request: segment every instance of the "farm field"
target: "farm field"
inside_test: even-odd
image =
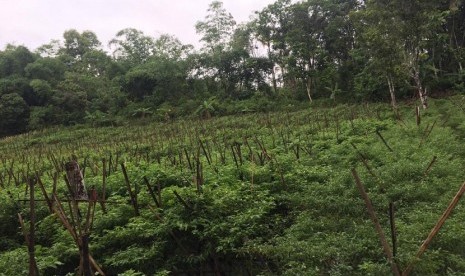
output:
[[[0,139],[0,275],[26,275],[29,268],[28,244],[24,241],[30,228],[30,185],[34,186],[34,237],[37,268],[41,275],[64,275],[78,272],[82,260],[76,237],[87,236],[93,273],[99,268],[107,275],[390,275],[395,266],[402,272],[411,264],[411,275],[463,275],[465,271],[465,202],[460,201],[419,258],[415,258],[421,246],[465,181],[465,100],[460,95],[445,99],[431,100],[429,108],[416,117],[414,105],[401,105],[397,114],[386,104],[341,105],[330,108],[312,108],[287,112],[255,113],[206,119],[182,119],[160,123],[128,124],[124,126],[95,128],[85,127],[57,128]],[[80,164],[90,201],[74,201],[65,181],[65,163],[73,159]],[[355,181],[355,175],[360,176],[396,264],[390,264]],[[17,215],[22,216],[23,228]]]

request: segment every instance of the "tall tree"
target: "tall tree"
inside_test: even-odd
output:
[[[289,55],[290,51],[285,38],[289,28],[290,18],[290,14],[291,0],[278,0],[275,2],[267,6],[261,11],[257,13],[257,17],[253,22],[254,30],[257,40],[263,44],[267,51],[268,58],[274,65],[271,74],[273,87],[275,94],[277,93],[278,83],[279,82],[283,83],[286,76],[286,60]]]
[[[81,60],[86,53],[92,50],[97,50],[101,45],[101,44],[96,35],[96,34],[91,31],[84,31],[81,33],[74,29],[72,29],[64,32],[63,36],[64,40],[64,48],[62,49],[62,53],[67,55],[73,59],[78,61]]]
[[[209,51],[217,52],[218,51],[225,50],[233,34],[235,27],[236,23],[232,15],[223,7],[223,3],[220,1],[214,1],[208,6],[207,14],[204,20],[197,22],[195,26],[197,33],[201,35],[201,40],[204,44],[204,50],[208,52]]]
[[[145,35],[142,31],[132,28],[128,28],[121,30],[117,33],[115,38],[110,41],[109,44],[110,48],[114,48],[113,53],[113,57],[118,60],[122,61],[126,63],[130,66],[132,66],[144,63],[152,56],[154,47],[154,41],[152,37]]]
[[[354,56],[359,55],[358,58],[363,58],[364,68],[359,75],[359,81],[365,77],[372,78],[376,75],[380,82],[386,81],[390,96],[392,108],[396,108],[397,104],[396,97],[396,79],[402,79],[402,74],[407,73],[404,69],[403,40],[399,30],[402,24],[398,19],[396,15],[396,11],[382,2],[373,1],[368,3],[367,9],[362,9],[352,14],[352,20],[357,29],[357,34],[358,50],[353,52]]]

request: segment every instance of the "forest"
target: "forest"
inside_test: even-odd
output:
[[[447,95],[464,90],[465,26],[465,9],[463,1],[366,1],[312,0],[293,3],[289,0],[279,0],[254,14],[249,22],[237,24],[219,1],[212,2],[204,19],[199,20],[195,27],[203,46],[197,50],[191,45],[184,45],[175,37],[168,34],[152,37],[132,28],[120,30],[105,46],[92,31],[65,30],[62,39],[55,39],[32,52],[24,46],[7,45],[0,53],[0,136],[5,136],[60,125],[67,126],[86,123],[94,125],[120,125],[124,120],[150,117],[161,120],[191,115],[202,116],[234,114],[252,111],[269,111],[291,103],[308,102],[319,99],[327,103],[390,102],[394,108],[399,100],[421,99],[425,108],[428,96]]]
[[[0,51],[0,264],[0,275],[182,275],[465,275],[465,203],[460,200],[465,191],[465,71],[465,1],[406,1],[278,0],[253,14],[249,22],[238,24],[220,1],[211,2],[204,18],[194,26],[203,44],[199,50],[166,33],[154,38],[134,28],[121,29],[109,43],[103,45],[93,31],[65,30],[62,37],[32,51],[24,46],[9,45]]]

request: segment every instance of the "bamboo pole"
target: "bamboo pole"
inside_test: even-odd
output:
[[[137,193],[133,193],[131,187],[129,179],[127,173],[124,163],[121,163],[121,166],[125,181],[128,191],[135,213],[136,217],[140,215],[137,201]]]
[[[465,183],[463,183],[461,187],[457,193],[454,197],[445,211],[431,231],[426,239],[420,247],[416,255],[410,262],[406,269],[402,273],[403,276],[409,275],[413,268],[415,264],[426,250],[434,237],[435,237],[445,222],[449,217],[454,208],[456,207],[460,199],[465,192]]]
[[[38,268],[37,265],[35,258],[35,222],[36,216],[35,212],[34,189],[35,181],[37,181],[33,178],[29,178],[28,180],[30,191],[30,223],[28,243],[29,265],[29,276],[38,276],[39,274]]]
[[[378,219],[374,211],[374,209],[368,195],[365,190],[364,186],[361,181],[356,170],[352,168],[352,174],[355,180],[358,189],[361,195],[364,200],[367,207],[368,212],[373,223],[376,231],[378,235],[384,251],[386,255],[391,266],[391,270],[395,276],[400,276],[399,268],[398,268],[396,263],[395,263],[393,255],[389,245],[387,242],[384,232],[382,229]]]

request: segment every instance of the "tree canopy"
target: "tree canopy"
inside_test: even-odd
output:
[[[85,115],[99,112],[111,118],[130,117],[134,110],[145,108],[164,110],[165,106],[173,106],[177,116],[192,114],[207,100],[214,97],[224,106],[218,109],[227,112],[232,109],[225,105],[232,101],[257,101],[261,98],[278,102],[282,99],[300,101],[335,99],[342,102],[365,101],[390,101],[395,109],[398,100],[417,98],[426,109],[428,96],[441,95],[445,93],[463,93],[464,83],[465,5],[463,1],[438,2],[434,1],[373,1],[309,0],[294,2],[287,0],[278,0],[253,14],[249,22],[238,24],[220,1],[213,1],[209,6],[205,16],[194,26],[203,44],[200,50],[185,44],[169,33],[154,37],[132,27],[118,31],[105,49],[95,33],[91,31],[66,30],[61,39],[55,39],[32,52],[24,46],[9,45],[0,51],[0,96],[13,94],[22,98],[30,112],[26,121],[17,117],[23,131],[55,124],[86,123]],[[58,109],[61,114],[42,126],[34,115],[54,114]]]

